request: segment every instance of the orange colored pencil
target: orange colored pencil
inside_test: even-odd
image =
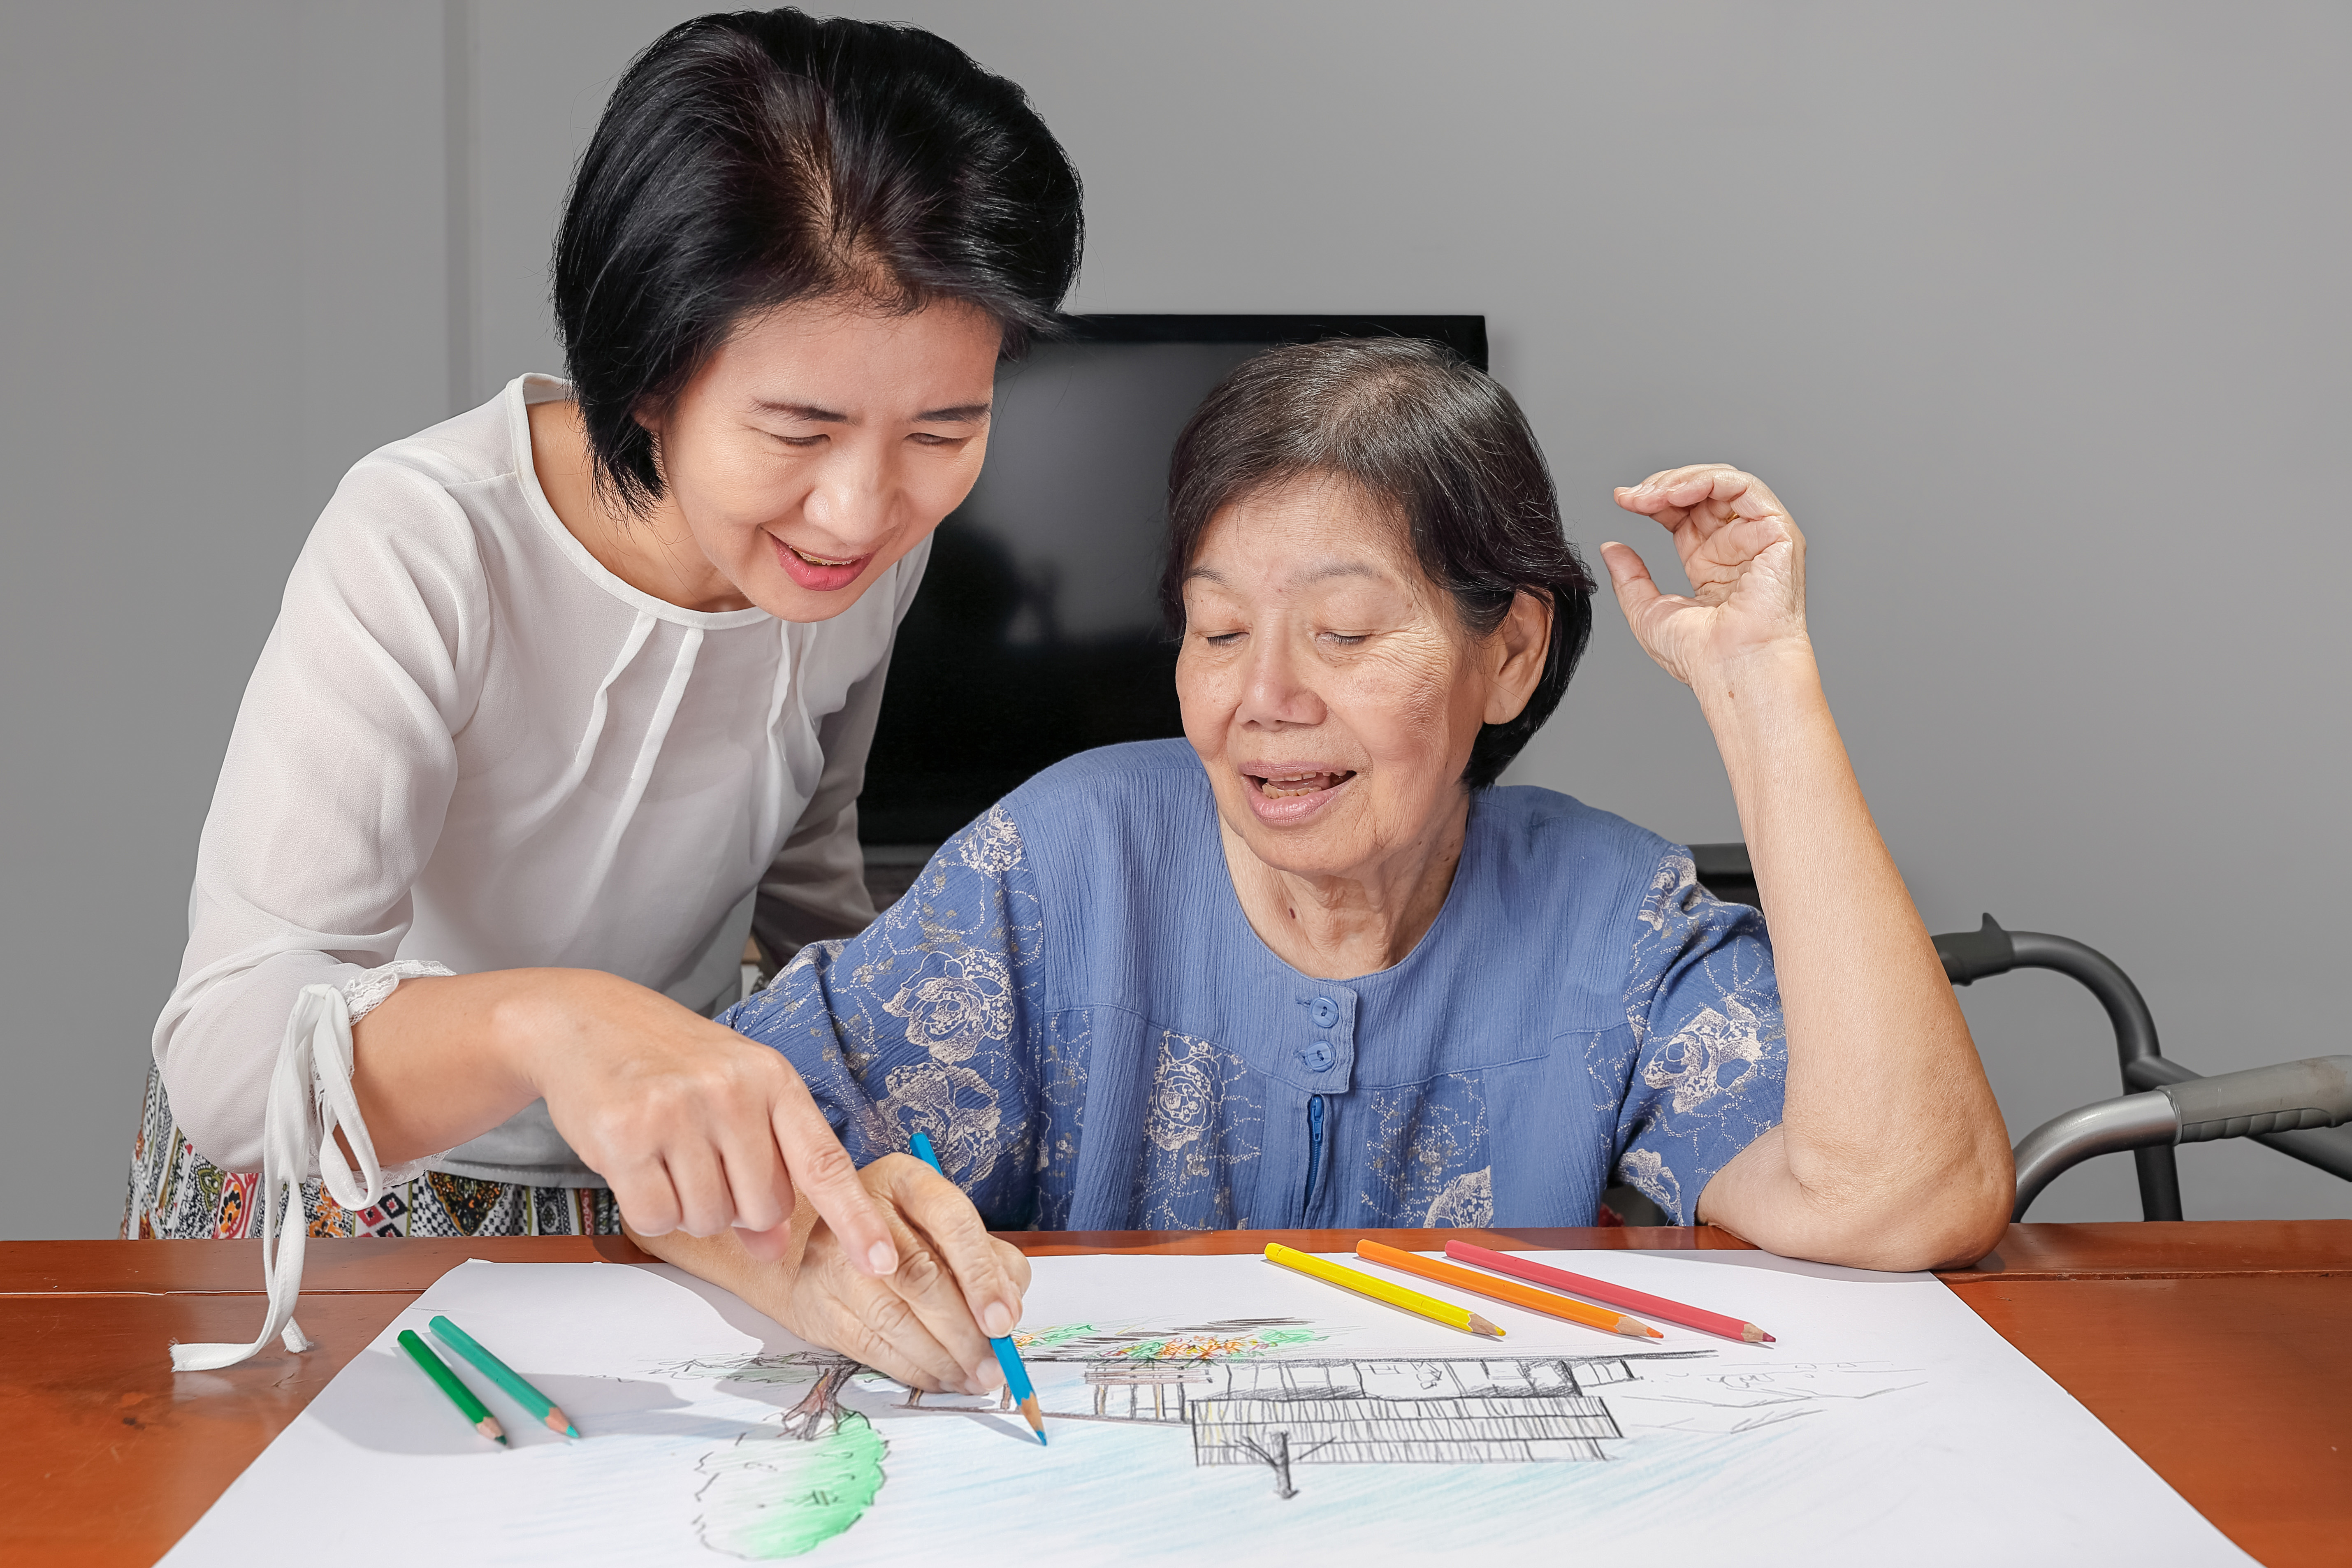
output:
[[[1358,1241],[1355,1250],[1360,1258],[1604,1331],[1636,1338],[1663,1338],[1660,1332],[1629,1315],[1591,1306],[1558,1294],[1429,1258],[1369,1239]]]

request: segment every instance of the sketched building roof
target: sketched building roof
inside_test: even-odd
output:
[[[1289,1463],[1300,1464],[1528,1462],[1537,1460],[1599,1461],[1606,1457],[1599,1442],[1623,1436],[1601,1399],[1572,1395],[1445,1398],[1210,1399],[1187,1401],[1196,1465],[1264,1464],[1279,1434]]]
[[[1591,1391],[1635,1379],[1630,1357],[1510,1356],[1507,1357],[1292,1357],[1178,1364],[1106,1363],[1089,1366],[1084,1382],[1093,1408],[1069,1415],[1192,1428],[1195,1464],[1260,1464],[1279,1452],[1288,1463],[1463,1463],[1603,1459],[1601,1441],[1623,1436],[1608,1407]]]

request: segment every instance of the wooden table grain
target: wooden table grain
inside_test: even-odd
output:
[[[436,1278],[468,1257],[504,1261],[645,1260],[619,1237],[311,1242],[301,1320],[319,1347],[299,1357],[276,1349],[224,1373],[173,1373],[164,1347],[173,1341],[243,1341],[261,1320],[257,1242],[0,1242],[0,1461],[13,1505],[0,1511],[0,1560],[12,1564],[151,1564],[339,1371]],[[2352,1538],[2352,1403],[2342,1391],[2352,1364],[2352,1221],[2017,1226],[1977,1268],[1943,1275],[1963,1300],[2076,1397],[2225,1533],[2273,1568],[2345,1563]],[[1348,1251],[1364,1232],[1013,1233],[1005,1237],[1033,1254],[1249,1252],[1276,1239],[1305,1250]],[[1501,1248],[1743,1249],[1737,1238],[1700,1227],[1370,1232],[1395,1246],[1433,1250],[1451,1237]]]

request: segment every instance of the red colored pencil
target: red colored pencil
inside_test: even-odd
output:
[[[1448,1257],[1572,1293],[1612,1306],[1746,1342],[1777,1342],[1774,1337],[1755,1324],[1459,1241],[1448,1241],[1444,1248]]]

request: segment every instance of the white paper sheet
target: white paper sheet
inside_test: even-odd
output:
[[[1038,1258],[1023,1330],[1053,1445],[987,1400],[923,1396],[797,1342],[730,1296],[665,1268],[467,1263],[438,1280],[288,1427],[164,1561],[174,1565],[312,1560],[338,1563],[723,1564],[802,1554],[814,1563],[1024,1562],[1488,1562],[1515,1546],[1587,1562],[1833,1564],[2085,1561],[2249,1563],[2093,1416],[1930,1276],[1879,1276],[1745,1253],[1530,1254],[1559,1267],[1758,1321],[1780,1342],[1753,1347],[1662,1324],[1664,1341],[1634,1342],[1481,1300],[1507,1339],[1474,1339],[1247,1257]],[[444,1311],[564,1407],[584,1437],[551,1435],[468,1366],[452,1362],[513,1436],[510,1451],[481,1441],[394,1342]]]

